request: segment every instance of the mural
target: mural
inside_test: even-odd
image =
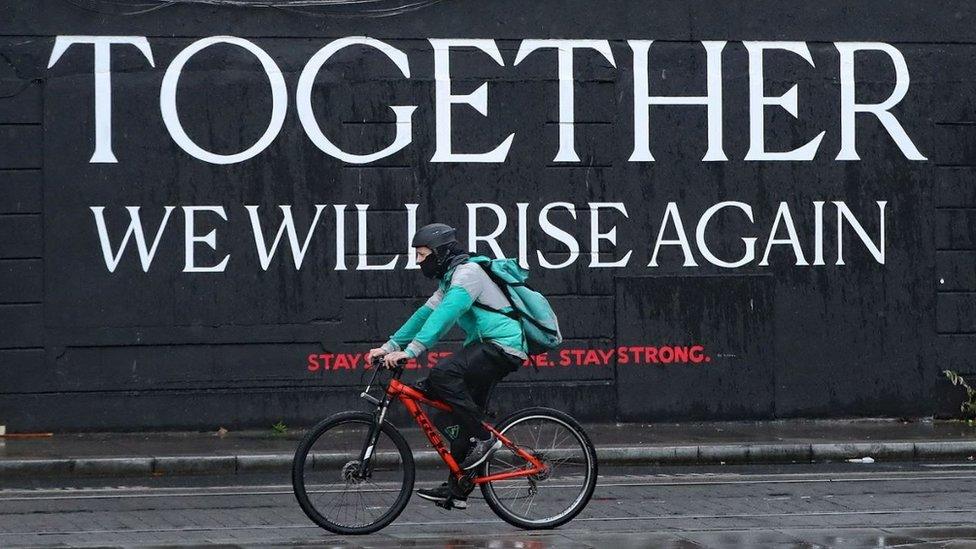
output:
[[[66,3],[44,0],[40,9],[17,5],[0,25],[0,363],[0,418],[21,429],[203,428],[301,424],[355,404],[364,351],[382,342],[433,289],[415,264],[407,242],[417,227],[435,221],[454,224],[473,252],[518,259],[555,307],[568,342],[559,350],[533,357],[494,396],[499,409],[542,401],[586,419],[630,420],[933,415],[951,408],[938,372],[948,367],[966,372],[976,345],[976,189],[972,182],[976,50],[966,42],[972,33],[946,12],[869,1],[852,8],[865,16],[875,9],[900,15],[866,26],[824,28],[813,8],[775,9],[761,23],[705,4],[609,1],[598,20],[583,16],[585,5],[541,2],[533,13],[513,18],[516,2],[444,2],[391,17],[304,17],[276,10],[178,5],[135,16],[97,14]],[[459,331],[410,367],[416,377],[459,346]]]

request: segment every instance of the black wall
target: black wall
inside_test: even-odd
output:
[[[315,7],[304,13],[274,9],[176,5],[136,15],[113,3],[44,1],[5,2],[0,20],[0,421],[13,430],[262,427],[279,420],[295,426],[355,405],[363,370],[309,371],[308,355],[361,352],[382,342],[434,288],[415,270],[403,270],[408,236],[405,204],[416,204],[419,224],[438,219],[468,229],[467,203],[502,205],[510,223],[499,242],[507,256],[517,255],[516,203],[528,203],[528,246],[532,281],[551,296],[570,349],[703,345],[708,361],[642,365],[616,360],[551,366],[517,372],[495,396],[501,410],[541,402],[589,419],[653,420],[860,416],[923,416],[953,411],[958,396],[942,378],[942,368],[972,373],[976,334],[976,9],[971,2],[862,1],[844,2],[445,1],[393,17],[367,17]],[[199,38],[217,35],[244,37],[266,50],[283,72],[289,103],[283,127],[271,146],[249,161],[215,166],[191,157],[174,143],[160,116],[160,85],[174,56]],[[192,57],[181,76],[177,105],[185,130],[201,147],[227,155],[245,149],[264,132],[271,107],[268,78],[250,53],[223,44]],[[892,112],[927,160],[909,160],[873,115],[857,115],[857,161],[839,161],[841,104],[837,42],[884,41],[901,51],[911,76],[909,91]],[[704,162],[707,117],[703,107],[652,107],[651,162],[628,162],[634,145],[633,54],[627,40],[652,40],[649,74],[653,94],[705,94],[705,40],[728,40],[722,58],[725,162]],[[311,55],[332,40],[347,36],[373,36],[406,52],[412,75],[404,79],[389,59],[366,47],[343,50],[320,72],[312,95],[318,124],[342,148],[362,154],[388,145],[395,130],[389,105],[415,105],[411,145],[381,161],[357,166],[330,157],[311,144],[297,116],[295,94],[299,75]],[[453,144],[458,152],[485,152],[516,133],[505,163],[431,163],[435,147],[433,50],[428,38],[494,38],[505,66],[472,49],[451,52],[452,90],[467,94],[489,81],[488,117],[465,105],[454,106]],[[826,131],[814,161],[801,162],[744,161],[749,144],[748,57],[743,40],[805,41],[816,66],[786,52],[767,53],[765,91],[772,97],[799,85],[798,119],[775,106],[765,110],[768,149],[786,151]],[[144,35],[152,48],[155,68],[132,46],[112,47],[112,147],[118,163],[91,163],[96,131],[92,45],[74,45],[49,69],[55,37],[69,35]],[[576,163],[558,163],[558,85],[554,50],[538,51],[512,66],[522,39],[577,38],[609,40],[616,67],[591,50],[575,56]],[[113,273],[103,259],[92,206],[103,206],[114,251],[130,221],[124,206],[138,206],[151,243],[166,206],[175,206],[149,269],[144,271],[131,241]],[[245,205],[259,205],[266,239],[273,239],[284,204],[293,208],[300,239],[306,236],[316,204],[326,204],[300,271],[284,241],[266,271],[260,265]],[[825,265],[798,265],[789,246],[774,246],[768,266],[758,266],[780,201],[790,207],[806,260],[813,262],[814,205],[823,207]],[[738,258],[746,237],[756,237],[756,260],[733,270],[710,265],[696,248],[695,225],[709,205],[736,200],[752,206],[755,223],[728,209],[713,219],[706,237],[716,256]],[[224,206],[227,221],[209,212],[197,213],[197,236],[216,230],[217,250],[196,244],[197,264],[210,266],[231,254],[224,273],[185,273],[184,206]],[[886,99],[895,83],[892,63],[881,53],[856,57],[857,101],[869,103]],[[885,261],[881,265],[846,225],[843,240],[845,265],[837,265],[837,213],[832,201],[843,201],[876,241],[881,230],[877,201],[885,201]],[[629,216],[601,210],[600,231],[617,226],[616,247],[604,240],[600,253],[608,261],[634,251],[626,268],[589,268],[591,202],[623,202]],[[575,203],[577,218],[555,209],[549,219],[580,241],[581,257],[564,269],[541,269],[536,250],[555,263],[566,257],[567,247],[538,228],[539,209],[551,202]],[[677,203],[698,267],[685,267],[677,246],[662,247],[656,267],[647,267],[669,202]],[[336,204],[346,204],[344,247],[348,269],[336,271]],[[356,204],[369,204],[367,250],[358,247]],[[355,270],[362,252],[375,264],[400,254],[395,271]],[[445,348],[456,347],[462,334],[453,332]],[[481,235],[493,226],[485,210]]]

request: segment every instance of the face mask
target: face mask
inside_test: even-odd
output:
[[[423,275],[429,278],[438,278],[439,267],[434,253],[430,253],[424,260],[419,263],[420,268]]]

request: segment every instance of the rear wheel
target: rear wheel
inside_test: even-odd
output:
[[[548,408],[530,408],[516,412],[503,420],[496,428],[517,446],[539,458],[546,467],[544,471],[531,476],[490,482],[481,485],[483,495],[490,508],[501,518],[512,525],[527,529],[544,529],[557,527],[570,521],[585,508],[593,493],[597,482],[598,466],[594,447],[579,423],[566,413]],[[480,470],[480,475],[492,475],[526,468],[530,464],[507,447],[501,447]]]
[[[363,471],[360,456],[374,421],[373,415],[365,412],[345,412],[330,417],[313,427],[299,445],[294,458],[292,470],[292,483],[297,500],[308,517],[322,528],[343,535],[372,533],[388,525],[403,511],[411,496],[415,475],[413,456],[405,439],[391,424],[384,422],[372,452],[370,471]]]

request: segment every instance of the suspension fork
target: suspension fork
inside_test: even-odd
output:
[[[373,470],[372,460],[387,410],[392,401],[392,397],[384,391],[382,399],[377,399],[368,393],[379,367],[378,362],[374,362],[374,371],[373,376],[365,391],[359,396],[376,405],[368,435],[361,448],[359,457],[360,465],[360,474],[365,478],[370,478]],[[397,368],[394,372],[392,379],[399,379],[402,374],[402,368]]]
[[[360,453],[360,474],[366,478],[370,478],[373,470],[373,464],[372,460],[381,430],[390,401],[388,398],[384,398],[378,405],[373,415],[373,419],[367,436],[363,443]]]

